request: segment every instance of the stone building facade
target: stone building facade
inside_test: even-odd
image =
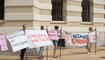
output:
[[[75,32],[83,32],[88,31],[88,27],[91,26],[95,27],[99,31],[104,31],[105,29],[105,16],[104,18],[105,10],[105,0],[88,0],[90,1],[86,0],[86,1],[90,2],[87,4],[90,9],[88,12],[84,11],[84,14],[87,14],[87,12],[89,13],[88,16],[88,17],[86,16],[88,19],[87,21],[83,21],[84,17],[83,19],[83,4],[85,0],[61,0],[63,3],[62,14],[63,14],[62,16],[64,17],[62,21],[62,18],[61,20],[57,19],[58,20],[52,20],[52,13],[51,13],[53,9],[52,5],[55,5],[53,4],[52,4],[52,0],[4,0],[4,19],[0,19],[0,32],[1,34],[6,32],[13,32],[11,31],[19,30],[23,24],[27,24],[29,26],[27,27],[33,28],[37,28],[35,27],[39,28],[41,25],[48,26],[50,28],[56,25],[64,27],[62,28],[68,30]],[[58,10],[59,12],[59,7]]]

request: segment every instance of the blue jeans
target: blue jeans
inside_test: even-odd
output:
[[[52,40],[55,47],[56,45],[57,47],[57,42],[59,41],[56,40]]]
[[[40,47],[39,54],[39,56],[42,56],[44,48],[45,47]]]

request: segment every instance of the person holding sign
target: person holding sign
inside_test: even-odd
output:
[[[96,41],[95,32],[92,27],[89,27],[88,38],[87,46],[88,50],[88,53],[90,56],[91,52],[92,44]]]
[[[23,60],[24,60],[24,56],[25,54],[26,48],[25,48],[21,50],[20,59]],[[26,27],[26,23],[25,25],[24,23],[22,31],[24,31],[24,35],[25,35],[25,31],[27,26]]]
[[[60,28],[57,26],[53,27],[56,29],[52,30],[48,30],[47,32],[50,39],[51,40],[52,40],[54,46],[53,57],[54,58],[58,57],[56,55],[56,53],[57,45],[59,37],[58,38],[59,34],[57,33],[59,33],[58,29]]]
[[[58,57],[56,55],[57,44],[58,40],[52,40],[54,45],[53,57],[54,58]],[[59,34],[59,30],[58,32],[59,28],[58,26],[55,26],[55,31],[56,29],[58,36]]]
[[[38,59],[40,59],[44,57],[45,56],[42,56],[44,48],[45,47],[40,47]],[[45,30],[44,26],[41,26],[40,30],[41,28],[41,30]]]

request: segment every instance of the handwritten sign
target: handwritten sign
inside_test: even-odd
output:
[[[71,45],[71,41],[70,32],[64,31],[65,37],[65,44],[66,46],[70,46]]]
[[[59,38],[58,39],[58,34],[56,30],[48,30],[48,35],[51,40],[58,40]]]
[[[1,51],[9,50],[8,49],[6,40],[5,35],[0,35],[0,41]]]
[[[26,34],[25,36],[23,31],[18,31],[20,32],[16,32],[6,35],[6,36],[10,43],[12,47],[14,53],[15,52],[25,48],[29,47],[28,38],[27,39]]]
[[[95,31],[93,32],[89,32],[89,40],[91,43],[95,43],[96,41],[96,32]]]
[[[49,38],[47,33],[46,30],[28,30],[28,34],[27,37],[31,40],[29,41],[31,45],[30,44],[29,48],[34,48],[46,46],[52,45],[52,43]]]
[[[88,33],[73,33],[72,41],[72,45],[75,46],[81,47],[82,46],[86,46],[87,44],[88,37]]]

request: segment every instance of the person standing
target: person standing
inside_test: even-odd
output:
[[[57,58],[56,52],[57,46],[57,44],[58,40],[52,40],[54,45],[53,56],[53,58]],[[54,27],[58,34],[59,37],[59,30],[58,32],[59,28],[60,27],[56,26]]]
[[[44,48],[45,47],[40,47],[38,58],[39,59],[43,58],[45,56],[42,56]],[[44,26],[41,26],[40,30],[41,28],[41,30],[45,30]]]
[[[26,48],[25,48],[21,50],[20,59],[20,60],[24,60],[24,56],[25,54]],[[25,31],[27,27],[25,23],[23,26],[22,32],[23,30],[24,34],[25,36]]]
[[[88,37],[87,48],[88,46],[88,54],[90,55],[91,54],[92,44],[92,43]],[[88,33],[94,32],[93,27],[89,27],[89,32]]]

